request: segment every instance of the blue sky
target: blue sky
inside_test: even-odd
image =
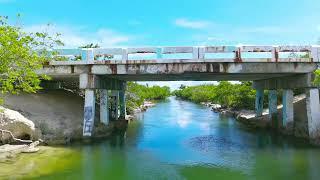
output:
[[[230,45],[247,44],[315,44],[320,34],[320,0],[314,0],[237,0],[218,0],[185,0],[181,1],[167,0],[156,1],[152,0],[138,0],[122,1],[116,0],[100,1],[90,0],[92,1],[81,0],[77,1],[65,0],[46,1],[42,0],[0,0],[0,15],[9,15],[13,20],[16,14],[21,13],[23,17],[18,21],[28,30],[32,31],[43,29],[48,22],[54,25],[49,30],[60,32],[64,34],[63,38],[67,46],[74,47],[93,41],[98,42],[104,46],[159,46],[188,45],[213,45],[226,44]]]
[[[90,0],[80,0],[76,1],[66,0],[45,1],[41,0],[0,0],[0,15],[9,16],[15,22],[15,15],[19,13],[23,16],[17,22],[22,24],[26,31],[40,31],[46,29],[50,32],[59,32],[63,34],[62,38],[67,47],[75,47],[92,42],[97,43],[104,47],[152,46],[225,45],[254,44],[261,45],[293,44],[297,45],[306,44],[315,44],[320,36],[320,0],[218,0],[182,0],[178,1],[172,0],[130,0],[126,1],[112,0],[104,1]],[[53,24],[50,28],[45,27],[47,23]]]

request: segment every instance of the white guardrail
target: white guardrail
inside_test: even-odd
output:
[[[151,60],[164,62],[169,59],[174,60],[191,60],[196,61],[196,60],[204,62],[207,60],[211,62],[217,61],[218,62],[320,62],[320,46],[206,46],[204,47],[154,47],[132,48],[95,48],[73,49],[61,49],[55,50],[60,54],[56,56],[56,61],[83,61],[87,62],[104,61],[114,61],[119,60],[123,62],[128,60],[132,61],[139,60]]]

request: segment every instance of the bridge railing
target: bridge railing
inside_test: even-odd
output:
[[[193,47],[159,47],[125,48],[97,48],[75,49],[63,49],[57,50],[59,54],[56,58],[57,61],[80,61],[84,63],[93,63],[97,61],[107,61],[117,63],[122,63],[138,61],[148,63],[148,62],[157,63],[169,62],[169,60],[178,60],[186,62],[190,61],[191,62],[207,62],[205,61],[214,62],[320,62],[320,46],[213,46]]]

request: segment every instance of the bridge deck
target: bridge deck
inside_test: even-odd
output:
[[[55,57],[57,61],[52,61],[39,72],[47,74],[56,79],[77,79],[79,74],[85,73],[101,75],[105,75],[119,79],[128,80],[227,80],[258,80],[313,72],[320,61],[320,46],[219,46],[207,46],[205,47],[156,47],[134,48],[124,48],[70,49],[57,50],[60,54]]]

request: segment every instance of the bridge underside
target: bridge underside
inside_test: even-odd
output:
[[[115,75],[111,74],[105,75],[97,75],[104,78],[110,78],[125,81],[227,81],[225,80],[232,81],[252,81],[269,79],[274,78],[286,77],[300,75],[295,73],[269,74],[261,74],[263,73],[255,74],[251,74],[243,73],[239,74],[217,73],[186,73],[179,74],[137,74],[127,75],[129,74]],[[70,74],[68,75],[51,75],[52,79],[58,81],[66,81],[79,82],[79,75],[74,75]]]
[[[58,64],[46,67],[38,73],[44,73],[50,76],[55,80],[60,81],[79,81],[79,74],[90,74],[127,81],[177,81],[181,80],[200,81],[220,81],[225,80],[248,81],[252,81],[276,78],[289,76],[293,76],[301,74],[306,74],[314,71],[317,67],[316,63],[301,63],[297,62],[291,63],[248,63],[218,62],[214,63],[210,62],[207,63],[201,62],[197,63],[172,63],[150,64],[146,63],[142,64],[101,64],[97,63],[84,65],[83,64],[63,65]]]

